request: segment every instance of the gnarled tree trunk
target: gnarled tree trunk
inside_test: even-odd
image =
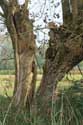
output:
[[[36,72],[35,55],[36,46],[35,43],[35,38],[33,32],[33,26],[31,22],[28,17],[28,10],[24,8],[20,8],[19,6],[10,5],[8,8],[7,19],[7,23],[6,23],[8,30],[9,31],[13,46],[14,50],[15,61],[16,73],[15,79],[14,96],[14,102],[16,106],[20,106],[25,107],[26,105],[26,103],[28,103],[28,107],[31,103],[32,99],[34,95],[35,84],[36,80]]]
[[[56,99],[56,97],[55,93],[58,82],[64,77],[66,73],[67,73],[76,65],[81,61],[83,60],[83,36],[82,34],[83,30],[83,26],[82,24],[83,18],[78,18],[77,11],[76,9],[75,14],[73,10],[71,17],[64,20],[65,21],[63,26],[58,27],[53,25],[51,25],[50,30],[50,34],[49,47],[46,52],[46,60],[45,62],[43,76],[40,87],[37,94],[38,108],[39,109],[38,113],[41,114],[42,119],[46,120],[46,118],[48,122],[47,125],[50,125],[52,121],[51,122],[52,106],[52,102],[53,104]],[[73,21],[74,19],[76,19],[74,24]],[[64,11],[66,6],[64,4]],[[65,18],[68,15],[64,15]],[[68,14],[66,13],[64,12],[64,14]],[[75,8],[77,6],[76,4]],[[68,3],[68,5],[67,8],[69,5]],[[72,16],[73,18],[71,18]],[[80,22],[80,26],[79,24]],[[79,28],[79,32],[78,30]],[[43,113],[42,111],[43,109]]]

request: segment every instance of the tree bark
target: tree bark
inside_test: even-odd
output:
[[[73,4],[73,6],[71,1],[71,7],[75,6],[71,12],[69,2],[68,0],[64,0],[63,7],[63,13],[64,21],[64,25],[59,27],[55,26],[51,27],[50,30],[50,34],[49,47],[46,52],[46,59],[44,67],[43,77],[41,82],[40,87],[37,94],[37,100],[38,108],[37,106],[38,112],[38,117],[40,113],[40,116],[43,121],[42,125],[43,124],[45,123],[45,125],[51,125],[52,121],[51,116],[53,111],[52,106],[52,104],[54,104],[56,100],[56,93],[55,95],[57,85],[58,83],[65,75],[67,73],[75,66],[81,61],[83,60],[83,34],[82,36],[83,28],[83,18],[79,15],[78,14],[80,10],[78,12],[77,3]],[[75,23],[73,23],[73,20],[75,20]],[[47,123],[44,121],[48,121]],[[79,16],[80,18],[77,17]],[[75,0],[74,2],[76,2]],[[80,4],[79,5],[80,7]]]
[[[72,0],[71,2],[72,8],[72,13],[73,21],[75,24],[76,19],[78,15],[78,4],[77,0]]]
[[[15,77],[14,97],[14,103],[16,106],[20,106],[25,107],[27,102],[29,107],[30,106],[32,99],[34,95],[35,86],[36,78],[36,72],[35,55],[36,47],[35,42],[35,38],[33,32],[33,26],[31,22],[28,17],[28,12],[27,8],[25,11],[23,8],[19,8],[19,5],[16,9],[15,7],[15,12],[13,8],[14,7],[9,6],[8,11],[6,23],[7,27],[8,30],[11,38],[14,51],[15,63],[16,72]]]
[[[67,73],[75,66],[81,61],[83,60],[83,36],[79,31],[79,35],[77,32],[74,27],[75,26],[73,23],[72,25],[74,25],[69,27],[62,26],[58,28],[58,27],[51,29],[50,30],[50,35],[49,48],[47,50],[46,55],[46,59],[44,69],[43,76],[40,87],[38,91],[37,97],[38,101],[38,105],[39,113],[42,119],[44,118],[44,120],[47,119],[49,123],[46,123],[50,125],[52,121],[51,120],[51,115],[53,110],[52,109],[52,103],[54,103],[56,99],[56,97],[55,93],[58,82],[64,77],[66,73]],[[79,27],[81,32],[83,31],[81,26],[80,28],[78,23],[78,25],[76,24],[77,27]],[[73,28],[69,28],[72,27],[74,28],[72,29]],[[43,113],[42,111],[43,109]]]
[[[57,27],[57,26],[50,27],[50,34],[49,47],[46,52],[46,59],[44,67],[43,77],[38,91],[36,97],[38,106],[37,110],[39,115],[43,118],[48,121],[47,125],[51,125],[52,104],[52,100],[54,102],[56,98],[55,97],[55,93],[54,93],[58,83],[65,75],[67,73],[77,64],[82,60],[83,60],[83,34],[82,36],[83,28],[83,18],[78,19],[77,17],[77,6],[78,5],[74,6],[76,9],[72,12],[70,9],[70,5],[68,0],[64,0],[63,7],[63,15],[66,26]],[[28,18],[28,12],[26,8],[21,8],[18,6],[11,4],[13,5],[10,4],[6,10],[6,12],[3,6],[3,8],[5,12],[6,25],[11,37],[14,50],[15,61],[16,69],[16,80],[14,92],[15,101],[15,105],[17,106],[21,106],[25,107],[27,101],[30,105],[33,99],[35,86],[36,73],[36,69],[34,63],[35,48],[35,44],[33,32],[33,27],[29,19]],[[72,13],[75,14],[76,21],[74,25],[72,22],[73,20],[72,18]],[[33,68],[33,64],[34,66],[34,71]],[[28,97],[28,102],[27,100]]]

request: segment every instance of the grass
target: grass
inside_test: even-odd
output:
[[[52,124],[50,125],[83,125],[83,85],[82,85],[83,83],[80,83],[79,80],[82,79],[82,75],[78,73],[76,74],[66,75],[64,79],[60,82],[59,82],[58,86],[57,90],[58,89],[57,97],[56,101],[53,102],[52,109]],[[43,123],[43,119],[42,119],[38,116],[32,116],[32,114],[31,113],[29,117],[28,114],[29,113],[22,111],[20,113],[12,107],[10,109],[7,115],[7,117],[4,124],[3,123],[3,121],[8,110],[8,107],[11,101],[9,97],[13,96],[12,95],[14,82],[14,75],[5,75],[1,74],[0,77],[0,125],[42,125],[43,125],[47,123]],[[38,74],[37,79],[37,88],[39,85],[39,83],[41,79],[42,75],[43,74]]]
[[[82,125],[83,123],[83,85],[77,81],[75,81],[73,85],[68,88],[63,90],[59,88],[58,99],[55,101],[54,106],[54,111],[53,109],[55,118],[56,122],[56,125]]]
[[[0,75],[14,75],[15,74],[15,70],[0,70]]]

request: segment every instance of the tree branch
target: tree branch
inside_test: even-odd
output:
[[[4,15],[6,15],[8,10],[8,3],[9,5],[8,1],[4,0],[0,0],[0,6],[2,9],[4,13]]]
[[[25,9],[27,9],[29,0],[25,0]]]
[[[77,19],[78,11],[78,4],[77,0],[72,0],[71,4],[72,2],[72,11],[73,21],[75,21],[76,17]]]
[[[50,41],[51,43],[49,44],[49,48],[47,49],[46,56],[46,60],[45,64],[44,73],[40,87],[40,93],[43,93],[44,95],[44,90],[48,92],[49,91],[45,88],[48,88],[50,93],[52,92],[54,84],[56,87],[58,82],[59,81],[63,78],[66,73],[67,73],[75,66],[81,61],[83,60],[83,34],[77,34],[79,35],[69,32],[70,31],[66,31],[65,27],[63,31],[63,27],[59,27],[59,29],[53,29],[55,30],[51,31],[55,33],[51,36],[49,37],[53,37],[49,39],[52,41]],[[54,37],[54,39],[52,38]],[[48,86],[50,87],[47,87]],[[46,95],[46,92],[45,93]]]
[[[18,1],[16,0],[9,0],[10,3],[15,6],[15,5],[18,6]]]
[[[0,16],[4,18],[4,14],[1,12],[0,11]]]

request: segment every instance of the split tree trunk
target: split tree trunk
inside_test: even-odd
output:
[[[56,87],[58,82],[59,81],[63,78],[66,73],[70,71],[73,67],[74,66],[82,60],[83,60],[83,35],[81,34],[83,31],[83,26],[82,21],[83,23],[83,17],[79,20],[77,17],[79,12],[75,11],[74,10],[72,15],[72,11],[70,11],[68,0],[64,0],[63,7],[64,7],[63,11],[64,19],[65,24],[66,22],[66,26],[67,27],[63,26],[59,28],[56,27],[52,28],[50,26],[51,31],[50,32],[50,36],[49,47],[47,50],[46,55],[46,59],[44,69],[43,77],[41,83],[40,88],[37,94],[38,111],[39,111],[40,115],[40,116],[44,117],[44,120],[48,119],[49,124],[46,125],[51,125],[51,114],[52,110],[50,104],[55,98],[53,96],[53,91]],[[35,50],[35,45],[33,31],[33,27],[28,18],[28,13],[26,8],[24,6],[24,9],[12,4],[13,2],[9,5],[4,6],[1,2],[4,13],[5,13],[6,25],[11,37],[14,50],[15,59],[16,71],[16,76],[15,95],[15,105],[20,106],[25,106],[28,97],[29,98],[29,102],[30,104],[32,99],[31,98],[32,96],[31,91],[33,94],[35,86],[34,82],[35,76],[32,69],[34,60]],[[76,12],[75,19],[76,17],[76,25],[73,25],[72,21],[73,23],[72,17],[74,17],[74,12]],[[66,7],[64,3],[66,3]],[[64,11],[67,10],[69,11]],[[34,72],[36,71],[35,69]]]
[[[15,12],[11,12],[14,10],[12,4],[12,8],[10,5],[8,9],[7,24],[6,23],[11,38],[14,50],[15,64],[16,71],[15,80],[14,94],[14,98],[15,102],[14,101],[15,106],[20,106],[25,107],[27,102],[28,104],[28,106],[30,106],[32,101],[32,99],[34,95],[35,86],[36,78],[36,72],[35,55],[36,46],[35,43],[35,38],[33,32],[33,26],[28,17],[28,11],[27,9],[15,8],[16,9]]]

